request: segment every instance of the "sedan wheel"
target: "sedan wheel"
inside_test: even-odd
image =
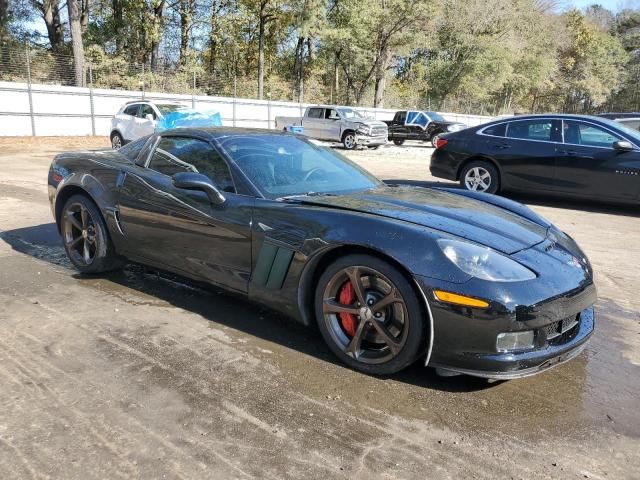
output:
[[[461,185],[468,190],[490,193],[496,193],[499,188],[499,176],[495,167],[486,161],[477,161],[469,164],[463,169],[461,176]]]
[[[353,255],[344,258],[330,266],[320,279],[316,299],[316,310],[320,329],[331,350],[347,364],[359,370],[375,374],[389,374],[401,370],[414,360],[422,342],[422,322],[419,305],[413,291],[402,275],[389,265],[376,258],[362,255]]]

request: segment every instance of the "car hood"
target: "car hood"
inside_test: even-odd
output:
[[[349,121],[352,123],[356,124],[360,124],[373,127],[379,126],[387,128],[388,126],[385,122],[373,119],[350,119]]]
[[[478,200],[453,193],[435,189],[415,187],[382,187],[371,190],[341,195],[311,196],[295,197],[298,202],[332,208],[337,208],[401,220],[451,234],[492,248],[506,254],[511,254],[533,246],[544,241],[547,235],[547,227],[534,222],[507,209]]]

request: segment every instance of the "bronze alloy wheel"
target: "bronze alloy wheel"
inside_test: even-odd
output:
[[[63,239],[68,252],[74,262],[78,265],[90,266],[94,261],[99,247],[98,243],[100,240],[94,220],[86,206],[81,203],[72,203],[67,205],[63,213],[62,226]]]
[[[350,266],[335,273],[324,289],[322,310],[326,328],[336,346],[353,359],[364,364],[376,364],[388,362],[399,354],[407,341],[408,325],[408,312],[406,303],[399,290],[390,279],[375,269],[364,266]]]

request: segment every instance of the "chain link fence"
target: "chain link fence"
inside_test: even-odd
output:
[[[295,100],[296,94],[291,84],[275,74],[265,77],[263,99],[259,99],[257,78],[226,72],[207,73],[202,66],[186,67],[160,62],[152,69],[147,65],[137,64],[108,56],[98,50],[92,49],[87,50],[82,78],[76,79],[73,56],[42,49],[3,48],[0,54],[0,113],[0,135],[63,135],[75,128],[79,134],[105,134],[111,117],[126,100],[145,99],[160,101],[179,101],[195,108],[218,108],[229,125],[273,128],[276,115],[300,116],[307,104]],[[390,119],[396,109],[416,109],[416,105],[406,105],[407,99],[390,98],[395,108],[378,109],[358,107],[367,114],[378,119]],[[318,79],[311,78],[306,85],[305,101],[315,103],[336,103],[332,94],[326,98]],[[449,119],[472,124],[483,123],[488,117],[458,113],[444,114]],[[66,118],[65,123],[55,121]]]

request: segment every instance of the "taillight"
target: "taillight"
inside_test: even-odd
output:
[[[439,149],[447,145],[448,141],[447,139],[442,138],[438,138],[436,142],[436,149]]]

